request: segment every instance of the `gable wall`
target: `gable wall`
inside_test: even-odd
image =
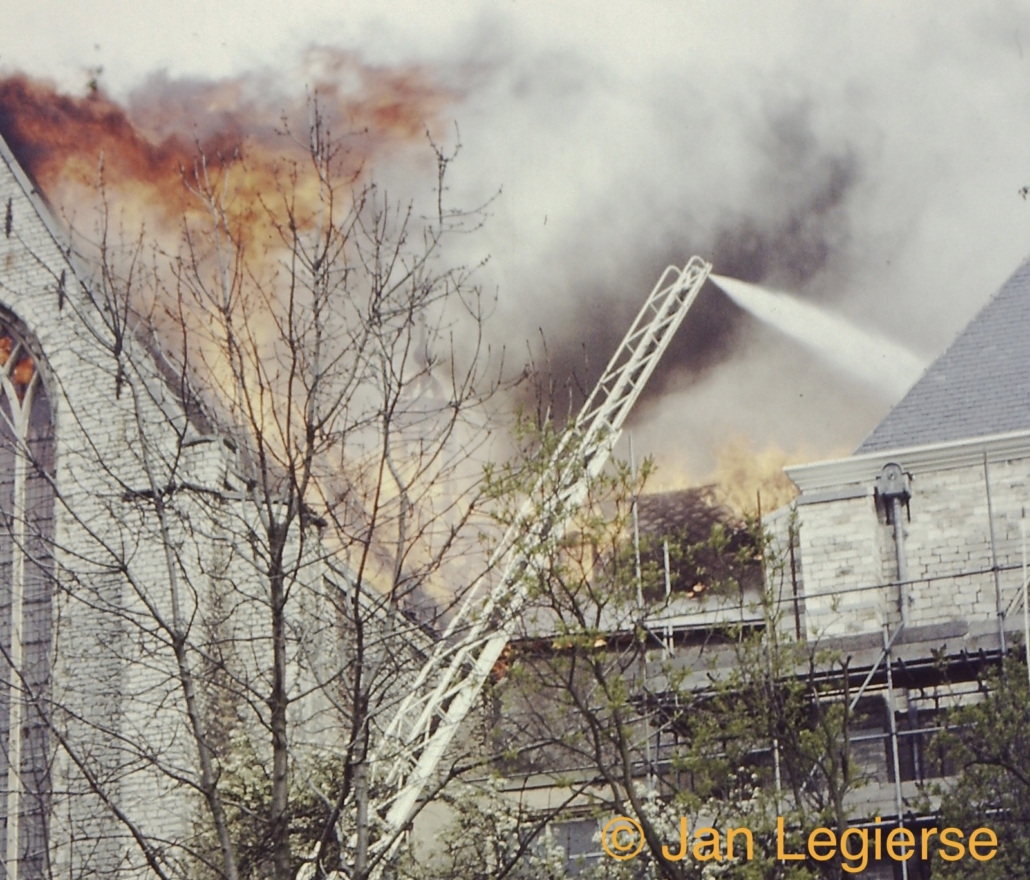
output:
[[[124,500],[125,488],[148,485],[138,457],[140,430],[149,431],[157,449],[175,443],[174,433],[164,441],[157,435],[168,426],[170,401],[155,370],[141,385],[148,391],[136,406],[130,393],[116,394],[116,361],[98,340],[109,338],[62,251],[61,232],[0,142],[0,215],[10,206],[10,235],[0,226],[0,305],[38,345],[36,356],[50,397],[55,431],[55,482],[60,498],[55,508],[54,551],[56,562],[52,612],[51,747],[53,758],[49,856],[53,871],[67,877],[130,875],[141,870],[141,858],[125,829],[93,790],[95,779],[103,779],[103,792],[140,821],[150,834],[180,840],[191,814],[180,785],[176,793],[156,774],[130,769],[141,764],[122,737],[146,733],[171,759],[185,741],[167,715],[159,718],[152,710],[167,697],[172,671],[159,663],[128,665],[133,633],[111,609],[131,609],[140,598],[112,568],[122,547],[137,586],[151,596],[167,597],[167,574],[159,542],[136,524]],[[130,342],[128,356],[146,369],[146,356]],[[56,745],[55,733],[63,737],[82,765]],[[58,290],[64,274],[63,304]],[[209,454],[203,467],[212,468]]]

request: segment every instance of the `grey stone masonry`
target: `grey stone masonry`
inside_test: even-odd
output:
[[[29,647],[49,655],[50,674],[45,688],[29,691],[23,671],[0,662],[0,703],[19,704],[46,717],[46,749],[30,772],[48,775],[44,851],[34,836],[16,859],[1,846],[0,880],[36,880],[42,869],[67,878],[150,876],[147,851],[173,876],[186,876],[199,808],[196,750],[182,698],[180,675],[169,634],[173,620],[196,621],[188,638],[248,645],[249,653],[240,657],[241,675],[257,675],[265,661],[267,639],[254,609],[266,606],[265,587],[239,535],[254,533],[255,508],[231,488],[237,468],[232,451],[217,438],[200,435],[150,354],[130,332],[116,357],[105,317],[82,284],[88,271],[68,257],[63,234],[32,185],[0,141],[0,209],[10,219],[0,231],[0,301],[3,323],[29,341],[52,408],[54,511],[47,579],[50,645]],[[0,787],[0,826],[27,841],[30,782],[9,784],[6,772]],[[286,559],[297,572],[297,592],[310,584],[313,612],[332,622],[320,600],[324,580],[316,548],[308,547],[314,561],[289,559],[300,550],[295,541]],[[323,746],[331,741],[325,707],[311,698],[295,702],[294,711],[322,723],[309,735]],[[164,525],[155,517],[152,486],[197,486],[199,491],[170,494]],[[314,691],[300,647],[292,646],[297,666],[290,695]],[[216,614],[222,633],[205,632],[216,591],[232,592]],[[14,529],[3,528],[0,543],[9,549]],[[7,814],[24,788],[14,823]],[[6,626],[0,634],[9,644],[13,627]]]
[[[787,469],[804,490],[796,503],[800,534],[800,555],[809,638],[872,631],[887,624],[893,628],[902,618],[902,600],[910,626],[924,626],[953,621],[988,623],[1021,612],[1024,533],[1030,523],[1030,434],[1025,433],[856,456],[852,459]],[[902,511],[903,554],[906,561],[906,582],[898,582],[898,549],[886,506],[876,495],[876,478],[887,461],[898,462],[910,477],[911,498]]]
[[[25,853],[6,853],[0,877],[32,880],[41,868],[68,877],[142,875],[146,868],[127,822],[116,819],[117,811],[134,816],[136,828],[154,840],[184,840],[191,825],[191,794],[158,770],[159,761],[146,762],[142,743],[171,763],[183,748],[185,719],[174,710],[158,713],[172,691],[175,673],[155,626],[152,640],[165,654],[142,643],[139,623],[150,601],[155,614],[167,613],[168,580],[159,543],[153,541],[153,526],[138,520],[126,498],[129,488],[149,485],[139,452],[145,445],[160,460],[172,452],[185,417],[144,350],[129,338],[122,359],[132,378],[120,388],[117,363],[105,344],[105,322],[81,286],[82,270],[68,257],[62,231],[5,146],[0,141],[0,207],[6,218],[0,238],[0,300],[4,323],[29,341],[50,403],[54,446],[51,476],[56,493],[47,580],[50,613],[49,678],[43,690],[28,689],[21,669],[4,668],[6,700],[20,702],[46,718],[48,751],[33,772],[49,772],[46,853],[31,861]],[[211,455],[198,460],[196,472],[212,474]],[[5,827],[11,824],[7,806],[17,802],[6,796],[0,808]],[[19,786],[4,779],[5,795]],[[10,542],[14,529],[5,529],[3,539]],[[4,517],[23,516],[16,508]]]
[[[338,546],[322,538],[317,519],[286,518],[274,489],[262,497],[245,477],[236,445],[212,431],[176,390],[174,372],[156,362],[152,347],[130,329],[112,343],[111,305],[91,282],[91,267],[70,256],[64,232],[0,139],[0,273],[0,324],[27,344],[46,390],[52,436],[44,467],[0,429],[0,576],[35,546],[8,523],[21,515],[6,484],[25,464],[48,483],[47,554],[35,553],[46,584],[27,598],[25,613],[38,635],[24,654],[38,667],[46,654],[49,676],[31,675],[0,653],[0,752],[23,730],[35,736],[22,764],[44,779],[37,792],[5,771],[0,782],[0,880],[36,880],[41,876],[139,878],[157,876],[198,878],[198,853],[212,852],[212,836],[204,818],[198,736],[213,746],[221,774],[262,781],[270,764],[268,701],[272,645],[269,531],[282,538],[282,577],[290,597],[285,623],[289,760],[327,774],[344,754],[348,705],[341,680],[357,641],[352,621],[360,618],[365,678],[377,673],[376,705],[392,706],[429,644],[429,635],[404,615],[387,613],[385,599],[352,582]],[[13,622],[0,619],[0,648],[21,643]],[[185,707],[188,691],[196,696],[205,731],[199,734]],[[44,718],[45,737],[16,716]],[[4,848],[6,839],[26,840],[14,859]],[[0,590],[0,618],[15,603]],[[41,793],[30,816],[28,795]],[[7,596],[32,592],[9,586]]]

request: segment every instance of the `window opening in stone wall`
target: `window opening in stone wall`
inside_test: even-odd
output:
[[[54,449],[51,410],[36,359],[20,336],[0,322],[0,880],[34,880],[48,875],[47,847],[50,800],[49,745],[42,710],[49,691],[51,658],[52,549],[54,502],[52,477]]]

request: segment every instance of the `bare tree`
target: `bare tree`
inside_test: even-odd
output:
[[[579,837],[577,848],[536,876],[639,876],[643,868],[669,880],[719,875],[746,878],[845,877],[841,861],[782,861],[777,858],[777,820],[782,818],[790,847],[802,847],[806,830],[825,825],[840,833],[848,828],[847,796],[868,780],[851,751],[849,735],[860,719],[851,702],[841,658],[796,639],[777,585],[790,567],[777,558],[757,519],[734,516],[702,491],[678,493],[674,500],[681,523],[664,531],[640,530],[640,491],[650,468],[637,475],[624,463],[596,482],[568,538],[552,547],[546,565],[532,574],[530,607],[495,677],[493,747],[503,756],[498,768],[509,779],[507,797],[521,804],[562,804],[569,834]],[[611,858],[592,831],[622,815],[638,822],[640,855],[623,863]],[[726,829],[746,829],[736,836],[731,860]],[[535,795],[528,797],[517,780],[534,780]],[[689,819],[687,837],[681,840],[681,817]],[[514,467],[501,479],[519,479]],[[538,837],[537,857],[547,845]]]
[[[365,859],[371,816],[365,764],[370,747],[432,643],[437,622],[473,576],[485,528],[483,466],[502,399],[503,363],[484,341],[489,308],[470,267],[448,264],[447,241],[478,229],[485,213],[453,211],[445,202],[445,172],[454,155],[429,142],[438,173],[431,211],[400,201],[349,172],[343,145],[314,106],[306,133],[307,165],[282,165],[256,203],[237,197],[239,182],[249,171],[244,156],[201,156],[182,176],[189,197],[177,242],[120,235],[105,204],[97,228],[57,259],[26,235],[23,244],[50,279],[48,294],[74,332],[61,365],[42,348],[32,351],[56,413],[58,465],[15,437],[7,446],[52,493],[53,515],[44,528],[15,508],[10,538],[48,579],[55,624],[51,675],[41,679],[6,647],[14,701],[31,708],[54,764],[44,772],[54,873],[77,876],[137,866],[159,877],[292,878],[303,861],[362,878],[374,867]]]

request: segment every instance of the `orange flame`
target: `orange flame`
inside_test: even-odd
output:
[[[95,191],[101,158],[106,191],[129,225],[147,220],[151,228],[176,228],[191,204],[185,187],[202,155],[212,171],[237,161],[246,171],[232,178],[235,218],[243,227],[260,219],[259,198],[274,190],[276,171],[289,166],[300,175],[296,189],[302,193],[312,174],[304,143],[311,109],[309,100],[282,94],[268,78],[254,75],[218,80],[173,80],[158,74],[131,94],[126,109],[97,88],[83,98],[59,93],[52,84],[17,74],[0,80],[0,134],[49,200],[66,212],[82,206]],[[352,54],[320,49],[305,56],[304,65],[321,113],[335,137],[348,146],[337,168],[343,179],[360,176],[371,160],[382,160],[440,128],[440,113],[457,93],[435,83],[429,72],[421,67],[387,68],[366,65]],[[251,229],[255,240],[270,230]]]
[[[373,163],[392,160],[412,146],[426,146],[426,132],[437,141],[443,140],[441,113],[459,94],[439,84],[421,67],[384,68],[367,65],[351,54],[320,49],[304,57],[313,97],[285,97],[270,78],[254,75],[214,81],[174,80],[157,75],[134,92],[124,107],[99,89],[81,98],[59,93],[53,85],[18,74],[0,80],[0,134],[49,201],[73,221],[89,221],[98,202],[101,163],[104,194],[116,220],[132,239],[140,229],[174,255],[183,225],[199,220],[211,223],[203,202],[188,191],[204,167],[230,192],[223,207],[248,278],[254,280],[255,296],[239,298],[235,307],[260,356],[276,362],[275,296],[286,297],[276,258],[284,246],[281,229],[304,228],[319,211],[320,170],[312,160],[308,138],[312,112],[317,108],[323,133],[340,148],[333,166],[334,181],[345,196],[348,182],[360,183]],[[238,371],[254,371],[257,364],[232,365],[200,307],[196,314],[176,312],[174,301],[156,320],[169,350],[179,348],[176,338],[186,331],[194,360],[206,368],[208,390],[231,399]],[[290,403],[284,389],[275,386],[254,415],[268,444],[283,443],[282,456],[289,454],[280,430]],[[429,175],[436,181],[436,156],[423,148]],[[135,297],[146,299],[160,293],[143,289]],[[149,314],[148,303],[136,301],[133,306]]]
[[[747,437],[740,435],[724,440],[716,451],[715,467],[707,475],[689,471],[673,462],[662,462],[655,475],[648,483],[647,492],[664,492],[700,486],[712,486],[716,500],[739,516],[756,513],[760,494],[762,513],[769,513],[788,503],[798,494],[796,488],[783,471],[783,466],[812,460],[819,457],[814,451],[803,447],[788,451],[772,443],[757,449]]]
[[[762,512],[768,513],[788,503],[798,494],[796,488],[783,471],[783,467],[812,457],[799,450],[789,453],[775,445],[768,445],[759,450],[754,450],[746,438],[738,436],[730,439],[719,450],[713,480],[719,500],[737,513],[755,513],[760,495]]]
[[[352,54],[320,49],[306,54],[303,64],[315,98],[284,95],[267,76],[251,75],[219,80],[173,80],[158,74],[134,91],[124,107],[97,88],[83,98],[62,94],[51,84],[17,74],[0,80],[0,134],[43,193],[89,239],[97,217],[101,189],[114,220],[132,241],[142,230],[166,252],[176,253],[184,225],[211,228],[210,206],[190,192],[191,186],[217,193],[218,203],[247,276],[270,293],[284,286],[273,279],[290,229],[306,230],[320,214],[320,170],[312,160],[309,135],[313,112],[318,112],[320,133],[338,147],[331,169],[338,196],[348,194],[348,183],[359,183],[373,162],[387,161],[441,127],[440,114],[457,93],[440,85],[421,67],[382,68],[365,64]],[[153,319],[167,349],[176,351],[181,330],[192,331],[192,342],[209,364],[213,382],[233,385],[224,373],[224,352],[211,351],[203,315],[177,314],[174,304],[152,310],[159,284],[135,291],[134,308]],[[249,330],[267,349],[275,328],[267,313],[274,303],[239,305]]]

